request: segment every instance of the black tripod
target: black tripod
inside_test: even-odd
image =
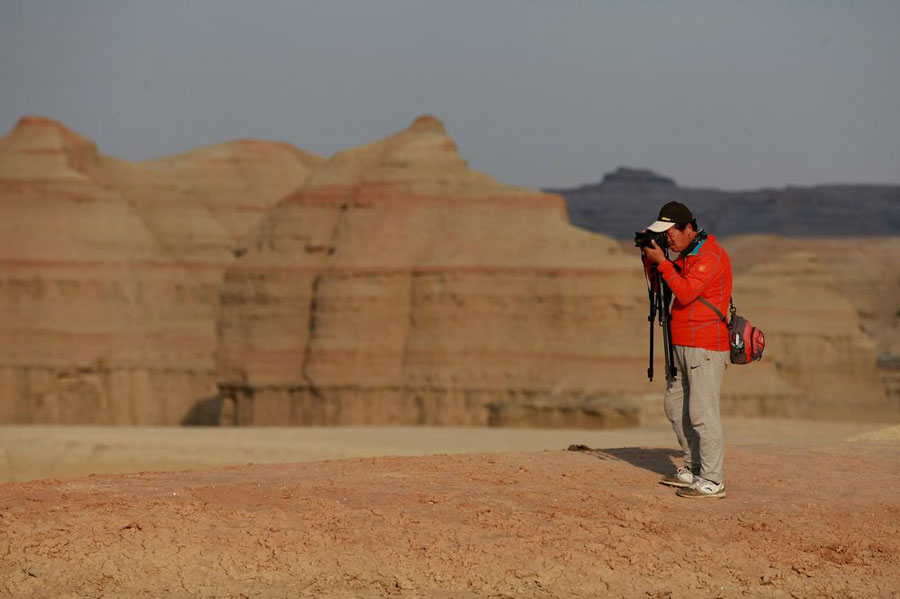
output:
[[[677,373],[674,363],[673,347],[671,334],[669,306],[671,301],[672,293],[664,281],[655,264],[649,270],[648,290],[650,302],[649,319],[650,325],[648,378],[652,382],[654,373],[654,322],[658,317],[659,323],[663,330],[663,338],[665,357],[665,372],[667,378],[674,379]]]

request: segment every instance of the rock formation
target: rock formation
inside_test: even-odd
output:
[[[198,400],[216,395],[214,369],[215,319],[222,270],[232,257],[232,235],[203,201],[201,178],[188,190],[150,168],[98,154],[95,144],[49,118],[25,117],[0,143],[0,338],[0,423],[176,424],[184,421]],[[300,182],[309,172],[301,170],[293,176]],[[238,163],[234,170],[253,171]],[[177,159],[167,162],[177,168]]]
[[[581,227],[618,238],[630,250],[633,232],[649,223],[664,203],[675,200],[688,203],[701,225],[724,240],[736,269],[745,270],[757,264],[767,263],[797,251],[815,254],[833,278],[838,293],[849,299],[856,311],[859,324],[874,339],[880,378],[886,386],[895,408],[900,408],[900,326],[900,285],[900,185],[831,185],[738,191],[680,187],[671,180],[646,169],[619,168],[603,177],[602,182],[569,189],[555,190],[566,198],[572,222]],[[801,271],[795,285],[803,286]],[[818,289],[814,281],[810,289]]]
[[[646,381],[648,299],[636,249],[570,225],[563,197],[504,185],[468,168],[438,119],[426,116],[386,139],[338,153],[326,161],[282,144],[240,140],[138,165],[101,155],[93,143],[49,119],[25,117],[0,146],[0,423],[174,424],[199,421],[244,424],[439,424],[594,427],[635,425],[649,412],[657,415],[663,386],[661,344],[657,343],[657,381]],[[725,239],[737,269],[735,299],[742,312],[765,330],[769,341],[763,363],[731,368],[723,394],[723,412],[739,414],[871,418],[891,413],[875,368],[876,347],[895,347],[887,322],[896,323],[897,240],[867,244],[837,240],[773,242],[766,237]],[[650,177],[644,188],[678,189],[671,181],[629,170],[606,182],[624,188]]]
[[[724,242],[731,256],[736,272],[741,273],[754,267],[774,262],[786,255],[797,252],[815,255],[820,265],[830,273],[836,292],[846,297],[852,304],[866,333],[875,339],[878,355],[883,356],[900,356],[900,314],[896,311],[900,301],[900,237],[783,238],[771,235],[744,235],[727,238]],[[795,283],[802,286],[802,279]]]
[[[611,240],[570,226],[560,197],[501,185],[468,169],[438,120],[423,116],[402,132],[376,143],[341,152],[319,168],[306,185],[281,201],[247,241],[246,253],[229,267],[223,285],[218,366],[221,390],[228,401],[227,420],[242,424],[490,424],[512,426],[622,426],[638,421],[662,391],[661,349],[657,349],[657,382],[645,381],[648,301],[636,252],[625,252]],[[848,301],[829,283],[818,281],[829,274],[805,256],[786,256],[784,265],[763,268],[738,282],[742,306],[772,339],[764,363],[735,368],[722,400],[724,412],[760,415],[842,416],[839,400],[855,389],[867,396],[853,406],[885,410],[884,393],[874,373],[874,347]],[[785,316],[781,309],[809,292],[818,299],[799,307],[800,317]],[[814,325],[825,312],[834,318],[823,331]],[[827,377],[814,376],[821,367],[831,371]]]
[[[573,188],[546,190],[566,197],[572,222],[578,226],[621,239],[631,239],[634,231],[650,222],[662,205],[670,201],[680,201],[690,206],[701,225],[721,236],[761,233],[792,237],[862,236],[900,236],[900,185],[831,185],[736,191],[680,187],[673,180],[646,169],[621,168],[604,176],[602,182]]]
[[[788,309],[823,322],[822,330],[834,329],[835,317],[849,337],[862,341],[865,349],[857,347],[850,363],[865,361],[865,365],[858,373],[870,373],[872,353],[867,347],[873,343],[877,357],[878,374],[889,396],[889,403],[900,411],[900,379],[897,375],[900,352],[900,314],[896,308],[900,303],[900,237],[786,238],[768,235],[746,235],[728,238],[723,242],[732,257],[737,282],[743,281],[745,273],[754,278],[764,271],[778,272],[792,254],[800,253],[805,257],[793,264],[806,263],[803,269],[789,268],[789,276],[776,275],[767,283],[776,291],[767,306],[777,314]],[[849,302],[856,314],[855,318],[824,312],[815,308],[822,300],[843,307]],[[784,285],[794,289],[792,295],[773,301],[779,290]],[[846,369],[846,365],[835,364],[828,368]],[[809,363],[808,368],[815,372],[816,363]],[[811,320],[810,324],[817,327],[817,320]],[[775,320],[791,321],[777,316]]]
[[[763,361],[749,365],[731,366],[723,392],[723,406],[728,413],[736,414],[841,419],[876,420],[891,410],[877,371],[875,339],[864,331],[853,303],[842,293],[834,275],[819,256],[810,252],[796,251],[736,274],[734,298],[738,311],[766,333],[767,347]],[[779,391],[772,383],[779,379],[788,385]]]
[[[186,153],[145,162],[143,165],[168,182],[180,193],[193,199],[194,203],[208,210],[227,232],[231,241],[239,240],[278,200],[303,183],[322,162],[322,158],[287,144],[247,139],[200,148]]]
[[[635,316],[647,302],[639,268],[610,240],[571,227],[561,197],[500,185],[487,176],[469,170],[439,120],[428,116],[417,119],[407,130],[375,143],[341,152],[318,169],[306,185],[281,201],[248,241],[247,252],[226,271],[220,318],[219,374],[222,391],[236,403],[238,423],[373,424],[470,424],[509,423],[524,404],[549,400],[556,407],[592,398],[619,397],[636,389],[634,371],[641,372],[645,348],[633,339]],[[556,413],[550,420],[571,424],[633,423],[634,411],[616,406],[586,414],[576,408],[570,421]]]
[[[644,192],[662,187],[663,188],[675,188],[676,184],[673,179],[656,173],[649,169],[621,167],[612,172],[605,174],[602,181],[602,185],[612,188],[619,188],[632,191],[640,190]]]

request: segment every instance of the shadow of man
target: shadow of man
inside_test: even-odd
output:
[[[578,451],[600,459],[614,460],[626,462],[634,466],[639,467],[663,476],[670,475],[675,468],[676,460],[681,456],[681,452],[673,449],[629,447],[625,448],[594,449],[584,445],[572,445],[568,447],[568,451]]]

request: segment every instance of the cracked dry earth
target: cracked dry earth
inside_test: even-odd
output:
[[[656,482],[671,467],[674,451],[643,448],[361,459],[284,465],[255,465],[206,471],[105,476],[0,485],[0,593],[17,597],[557,597],[900,597],[900,442],[820,444],[731,448],[728,458],[727,499],[684,500]]]

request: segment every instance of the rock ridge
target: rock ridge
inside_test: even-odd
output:
[[[25,178],[36,169],[52,171],[70,170],[79,173],[87,174],[99,161],[99,154],[95,143],[79,135],[58,121],[49,118],[37,116],[22,116],[11,132],[0,141],[0,152],[5,153],[5,160],[0,165],[0,177],[8,178]]]
[[[5,316],[0,322],[0,423],[177,424],[187,421],[197,403],[216,395],[213,353],[216,345],[215,320],[222,272],[232,257],[233,240],[203,196],[213,190],[194,174],[189,187],[161,170],[99,154],[96,144],[51,118],[24,116],[0,144],[0,310]],[[280,169],[293,170],[279,181],[284,186],[302,183],[308,175],[302,151],[281,146],[274,151],[291,159],[279,165],[263,154],[267,174],[253,174],[254,166],[229,160],[216,171],[221,179],[234,172],[246,181],[243,189],[258,202],[259,179]],[[211,153],[240,155],[240,147],[257,153],[265,145],[237,143]],[[165,160],[165,166],[180,172],[182,159]],[[244,213],[242,227],[253,225]]]
[[[138,164],[97,153],[96,145],[53,120],[26,119],[0,142],[0,339],[0,423],[68,422],[118,424],[464,424],[518,426],[621,426],[638,423],[662,392],[662,381],[646,383],[648,301],[636,249],[571,225],[562,196],[504,185],[469,167],[441,121],[427,114],[398,132],[322,159],[278,142],[238,140]],[[874,356],[896,336],[895,322],[895,243],[869,241],[849,253],[841,240],[806,242],[753,236],[724,240],[736,267],[736,304],[771,340],[763,363],[729,370],[722,405],[724,413],[829,418],[896,418],[896,400],[886,399]],[[621,178],[654,179],[654,173],[625,171]]]

